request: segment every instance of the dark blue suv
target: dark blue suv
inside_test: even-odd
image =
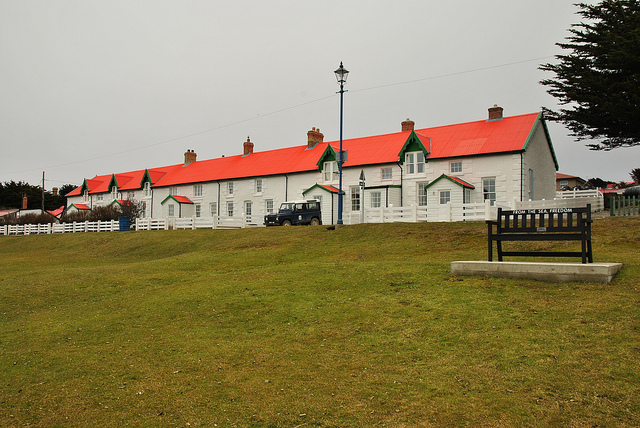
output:
[[[303,225],[318,225],[322,224],[321,215],[320,200],[307,200],[286,202],[282,203],[277,213],[264,215],[264,223],[267,226],[280,226]]]

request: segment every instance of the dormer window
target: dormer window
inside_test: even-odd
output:
[[[328,162],[324,162],[323,167],[323,176],[324,182],[333,182],[337,181],[339,176],[339,172],[337,162],[333,161]]]
[[[83,198],[84,202],[88,202],[89,200],[89,194],[88,190],[85,190],[83,194]]]
[[[147,197],[151,196],[151,183],[149,182],[145,182],[144,185],[144,196]]]
[[[116,200],[117,198],[117,187],[113,186],[111,190],[111,199]]]
[[[420,174],[425,172],[425,158],[423,152],[410,152],[405,154],[406,174]]]

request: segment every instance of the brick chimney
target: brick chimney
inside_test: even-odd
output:
[[[196,161],[197,155],[193,150],[188,149],[184,154],[184,164],[185,166],[190,164]]]
[[[52,190],[52,194],[54,197],[58,196],[58,191],[60,190],[56,187],[53,187]]]
[[[249,135],[247,138],[247,141],[243,143],[244,154],[243,155],[245,156],[253,153],[254,145],[250,140]]]
[[[503,108],[498,106],[495,103],[494,106],[488,109],[488,113],[489,113],[488,117],[488,121],[493,121],[502,120],[503,118]]]
[[[22,205],[22,209],[25,210],[27,209],[28,203],[28,199],[26,195],[27,194],[23,194]]]
[[[408,117],[405,122],[404,120],[402,123],[402,131],[412,131],[414,130],[415,122],[410,120]]]
[[[319,128],[312,127],[312,129],[307,133],[308,137],[308,143],[307,147],[308,149],[312,149],[314,147],[318,144],[323,142],[324,135],[321,133]]]

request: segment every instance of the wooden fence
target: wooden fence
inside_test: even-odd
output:
[[[636,216],[640,215],[640,197],[636,196],[612,195],[610,198],[610,216]]]

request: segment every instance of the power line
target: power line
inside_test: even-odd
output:
[[[284,108],[267,113],[261,114],[234,122],[178,137],[134,148],[103,155],[46,167],[44,169],[52,169],[111,157],[174,142],[241,124],[265,117],[275,115],[287,111],[295,109],[331,98],[336,95],[332,95],[323,97],[303,103]],[[513,62],[456,72],[416,79],[359,89],[350,90],[351,93],[363,92],[373,90],[396,86],[421,82],[483,71],[500,68],[552,58],[555,56],[545,56],[542,57]],[[6,174],[14,174],[35,171],[43,169],[41,167],[26,170],[9,172]]]

